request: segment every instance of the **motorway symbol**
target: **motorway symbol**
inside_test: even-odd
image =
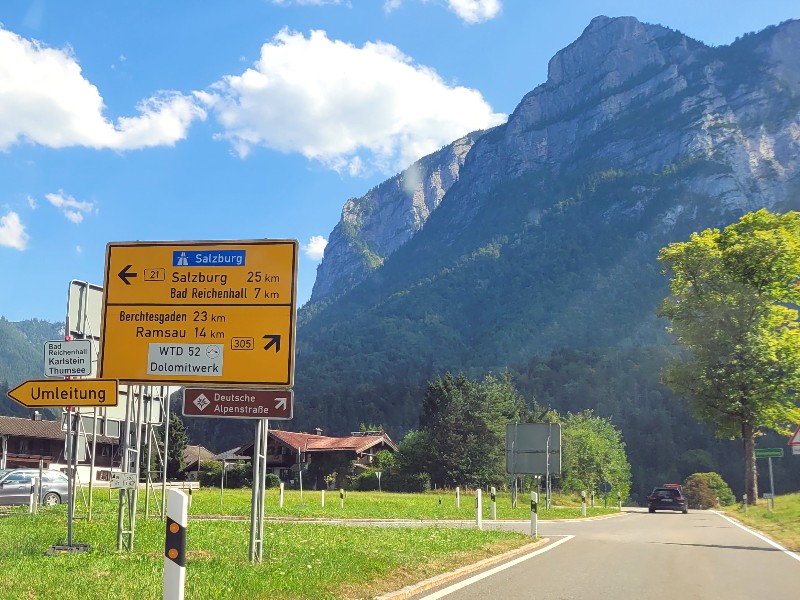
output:
[[[218,418],[266,418],[278,420],[287,420],[293,418],[293,390],[285,390],[240,388],[232,389],[210,388],[185,388],[184,393],[183,412],[184,416],[194,416]]]
[[[138,242],[107,244],[99,372],[101,377],[130,382],[157,382],[181,385],[248,386],[262,388],[289,388],[293,385],[294,367],[297,263],[299,246],[297,240],[246,240],[242,241]]]
[[[61,380],[46,379],[44,380],[29,380],[8,391],[7,395],[12,399],[28,408],[79,406],[92,406],[97,407],[116,406],[118,401],[118,380],[104,379],[83,379]]]

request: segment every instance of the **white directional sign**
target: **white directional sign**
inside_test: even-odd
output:
[[[91,341],[86,339],[66,341],[48,341],[44,343],[44,377],[58,378],[73,377],[89,377],[92,373],[92,358],[93,358]]]
[[[110,487],[113,489],[135,489],[138,485],[136,473],[126,472],[113,472],[111,476]]]

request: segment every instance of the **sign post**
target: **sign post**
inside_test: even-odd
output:
[[[100,376],[134,382],[160,382],[184,385],[245,385],[269,388],[292,388],[294,372],[295,315],[298,245],[297,240],[251,240],[239,241],[114,243],[107,244],[100,360]]]
[[[758,447],[755,451],[755,458],[768,458],[768,463],[770,483],[770,493],[768,501],[770,512],[774,509],[774,493],[775,493],[772,462],[772,458],[781,458],[784,456],[784,452],[783,448],[765,448],[759,449]]]

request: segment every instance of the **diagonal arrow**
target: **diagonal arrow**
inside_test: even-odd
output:
[[[133,273],[128,270],[132,268],[132,265],[128,264],[117,274],[123,281],[126,285],[131,285],[130,281],[127,280],[130,278],[134,278],[138,276],[138,273]]]
[[[279,398],[275,398],[276,404],[275,409],[278,410],[285,410],[287,406],[288,398],[286,397],[281,397]]]
[[[276,353],[280,351],[280,345],[281,335],[263,335],[263,339],[269,339],[269,342],[264,346],[264,350],[268,350],[272,347],[275,346]]]

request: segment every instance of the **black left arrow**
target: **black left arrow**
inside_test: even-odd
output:
[[[268,343],[264,346],[264,350],[268,350],[272,347],[275,346],[276,353],[280,351],[280,343],[281,335],[264,335],[262,339],[269,339]]]
[[[134,278],[138,276],[138,273],[133,273],[128,270],[132,268],[132,265],[128,264],[117,274],[123,281],[126,285],[131,285],[130,281],[127,280],[130,278]]]

